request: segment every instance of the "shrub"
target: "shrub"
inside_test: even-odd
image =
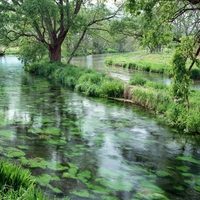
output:
[[[198,79],[199,81],[200,77],[200,70],[198,69],[192,69],[191,72],[190,76],[192,80],[193,79]]]

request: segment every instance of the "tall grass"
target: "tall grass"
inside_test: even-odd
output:
[[[140,77],[135,77],[130,79],[130,84],[135,86],[134,88],[130,97],[133,102],[149,110],[153,111],[161,117],[165,124],[178,128],[186,132],[195,133],[200,133],[200,92],[191,88],[190,93],[190,109],[188,110],[185,104],[180,104],[172,99],[170,93],[170,87],[164,84],[152,82]]]
[[[6,161],[5,162],[1,161],[0,162],[0,199],[21,200],[25,200],[23,199],[30,200],[34,200],[40,199],[38,200],[43,200],[47,199],[38,187],[35,186],[35,183],[29,171],[20,167],[16,165],[14,165]]]
[[[76,66],[70,65],[66,65],[62,63],[49,63],[41,62],[39,63],[35,63],[24,67],[26,71],[28,71],[37,75],[41,75],[50,78],[52,78],[62,83],[63,85],[75,90],[76,91],[81,92],[88,96],[95,97],[122,97],[123,95],[124,88],[124,84],[121,80],[112,78],[107,76],[103,73],[98,72],[94,70],[83,67],[81,68]]]

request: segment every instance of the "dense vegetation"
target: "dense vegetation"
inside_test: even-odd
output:
[[[191,82],[190,77],[195,78],[199,78],[199,72],[197,68],[200,66],[200,62],[197,58],[200,53],[199,15],[200,5],[200,0],[182,0],[178,1],[174,0],[127,0],[124,4],[113,1],[112,5],[107,1],[59,0],[61,1],[53,0],[46,1],[34,0],[2,0],[0,4],[0,53],[4,52],[7,47],[13,46],[19,48],[20,59],[26,64],[25,69],[29,72],[58,80],[63,84],[89,96],[100,97],[109,97],[116,98],[124,96],[135,103],[145,107],[164,117],[167,123],[186,131],[200,133],[199,101],[200,97],[199,92],[190,89]],[[122,61],[109,59],[105,62],[109,64],[153,72],[164,73],[171,73],[172,79],[172,83],[170,87],[149,82],[139,78],[131,79],[130,85],[124,90],[124,83],[100,73],[84,68],[80,69],[74,66],[63,64],[60,62],[62,57],[68,56],[68,64],[74,55],[96,53],[134,51],[140,49],[148,50],[150,53],[161,52],[165,47],[170,48],[174,51],[171,65],[157,60],[150,64],[146,61],[137,60],[133,62],[128,60],[127,57]],[[28,195],[28,186],[20,183],[17,192],[12,194],[13,190],[3,191],[6,195]],[[46,62],[38,62],[46,58],[52,63]],[[26,191],[20,187],[26,187]],[[31,187],[30,193],[34,192]]]

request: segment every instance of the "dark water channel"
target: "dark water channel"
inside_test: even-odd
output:
[[[156,122],[154,118],[141,109],[128,104],[119,103],[104,99],[87,98],[64,88],[55,83],[51,83],[45,79],[28,75],[23,71],[21,63],[13,56],[0,57],[0,153],[1,157],[23,165],[23,167],[30,169],[36,180],[42,187],[43,191],[50,195],[50,199],[55,195],[61,199],[68,196],[73,200],[88,200],[92,199],[103,200],[143,200],[147,199],[194,200],[200,199],[200,136],[190,136],[170,129]]]

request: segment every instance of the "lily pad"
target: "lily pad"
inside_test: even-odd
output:
[[[70,193],[79,197],[86,198],[90,198],[94,199],[95,197],[95,196],[90,194],[87,190],[82,190],[76,191],[78,190],[74,190],[71,192]]]

